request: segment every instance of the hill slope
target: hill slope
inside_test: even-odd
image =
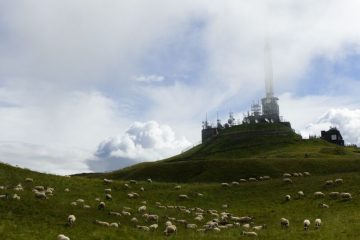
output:
[[[355,148],[337,146],[320,139],[313,139],[307,140],[303,139],[289,128],[280,124],[258,124],[254,125],[242,125],[226,129],[209,141],[193,148],[181,154],[161,161],[142,163],[110,173],[86,174],[82,175],[89,177],[106,177],[116,179],[137,179],[144,180],[150,176],[159,181],[182,182],[210,182],[229,181],[234,179],[254,177],[264,175],[269,175],[273,177],[278,177],[284,172],[310,171],[316,174],[324,174],[356,171],[360,171],[360,152]]]

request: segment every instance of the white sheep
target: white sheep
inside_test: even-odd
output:
[[[326,182],[325,180],[325,185],[327,186],[331,186],[334,185],[334,181],[332,180],[327,180]]]
[[[330,192],[329,195],[329,197],[333,199],[337,199],[340,195],[340,193],[338,192]]]
[[[184,194],[182,194],[178,196],[180,198],[178,199],[185,200],[185,199],[188,200],[190,199],[188,195]]]
[[[158,222],[159,220],[159,216],[154,214],[148,214],[146,217],[146,222],[152,221],[153,222]]]
[[[228,183],[224,183],[226,182],[220,184],[222,185],[220,186],[225,187],[230,187],[230,184]]]
[[[22,198],[20,196],[15,193],[15,195],[14,193],[12,198],[15,200],[19,200]]]
[[[288,194],[289,195],[285,195],[285,201],[290,201],[291,200],[291,196]]]
[[[297,195],[298,193],[298,198],[303,198],[305,196],[303,191],[298,191]]]
[[[155,231],[158,227],[158,224],[153,224],[149,226],[149,228],[151,231]]]
[[[25,182],[30,182],[28,183],[33,182],[33,179],[31,178],[25,178]]]
[[[57,240],[70,240],[70,238],[62,234],[60,234],[57,236]]]
[[[289,220],[285,218],[281,218],[280,221],[281,227],[283,227],[288,228],[290,224]]]
[[[119,226],[119,224],[115,222],[112,223],[111,222],[109,226],[111,227],[118,228]]]
[[[112,195],[108,193],[108,194],[105,195],[105,198],[108,200],[112,200]]]
[[[144,204],[142,207],[141,205],[138,209],[138,212],[144,212],[148,209],[147,208]]]
[[[130,180],[129,183],[132,184],[137,184],[137,181],[135,180]]]
[[[86,201],[83,199],[77,199],[76,202],[78,203],[82,203],[82,204]]]
[[[285,183],[291,183],[292,185],[293,181],[289,178],[283,178],[282,182],[283,181]]]
[[[90,209],[92,207],[89,205],[84,204],[83,207],[85,209]]]
[[[94,222],[99,225],[109,227],[110,225],[108,222],[96,220]]]
[[[35,186],[34,189],[36,189],[38,191],[44,191],[45,190],[44,186]]]
[[[340,197],[344,200],[351,200],[352,199],[352,195],[351,194],[346,192],[342,192],[341,194],[340,192]]]
[[[177,233],[177,229],[175,225],[168,225],[170,226],[166,226],[166,228],[164,232],[165,235],[168,236],[171,234],[175,234]]]
[[[76,220],[76,217],[73,215],[69,215],[67,219],[67,222],[69,226],[75,225],[74,224]]]
[[[109,214],[110,215],[121,217],[121,213],[117,212],[110,211]]]
[[[66,192],[70,192],[70,189],[69,188],[65,188],[64,191]]]
[[[239,182],[235,181],[234,181],[230,184],[235,185],[239,185]]]
[[[176,185],[174,188],[174,189],[179,190],[181,189],[181,185]]]
[[[186,224],[186,228],[189,229],[196,229],[198,226],[195,224]]]
[[[124,216],[131,216],[131,213],[127,211],[124,210],[120,213]]]
[[[329,205],[328,205],[324,203],[320,203],[319,206],[322,208],[329,208]]]
[[[205,196],[201,193],[197,193],[197,196],[199,197],[203,197]]]
[[[315,226],[316,229],[320,228],[322,221],[321,223],[321,219],[318,218],[314,220],[316,221],[314,222]]]
[[[106,206],[104,202],[100,202],[98,206],[98,208],[99,210],[104,209],[105,209],[105,205]]]
[[[71,202],[72,207],[73,206],[77,206],[77,202]]]
[[[247,180],[245,179],[240,179],[239,182],[247,182]]]
[[[289,173],[284,173],[283,176],[285,178],[290,178],[291,176],[291,174]]]
[[[152,183],[152,179],[150,178],[148,178],[147,181],[148,183]]]
[[[303,172],[304,176],[309,176],[312,175],[308,172]]]
[[[141,230],[146,231],[150,231],[150,228],[146,226],[137,225],[136,227]]]
[[[337,179],[335,179],[335,184],[343,184],[343,179],[339,178]]]
[[[35,197],[39,199],[47,199],[47,197],[45,193],[46,192],[43,192],[35,191]]]
[[[106,178],[102,181],[104,181],[104,184],[110,184],[114,181],[113,180],[107,179]]]
[[[142,187],[141,186],[140,191],[145,191],[144,187]]]
[[[267,228],[266,224],[261,225],[252,227],[253,230],[259,230],[266,229]]]
[[[321,192],[317,191],[319,192],[314,192],[314,197],[317,198],[324,198],[325,196],[325,194]]]
[[[111,193],[112,191],[112,189],[111,188],[108,188],[104,189],[104,192],[107,193]]]
[[[243,230],[242,235],[256,237],[259,235],[255,232],[252,232],[244,231]]]
[[[307,231],[309,229],[310,225],[310,221],[311,220],[305,219],[303,223],[304,227],[304,230]]]
[[[132,217],[134,218],[131,218],[130,222],[134,223],[138,223],[138,219],[136,217]]]
[[[255,178],[249,178],[248,180],[251,182],[254,182],[259,181]]]

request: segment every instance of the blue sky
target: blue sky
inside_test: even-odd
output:
[[[263,50],[266,39],[271,43],[274,75],[275,93],[280,99],[280,113],[292,123],[293,128],[304,135],[319,133],[321,129],[336,125],[343,130],[345,139],[350,143],[360,144],[359,104],[359,56],[360,34],[354,23],[359,22],[360,17],[356,10],[360,5],[357,1],[305,1],[294,3],[282,0],[244,1],[167,1],[163,0],[147,1],[121,1],[109,0],[105,2],[80,0],[30,2],[24,1],[0,1],[0,132],[0,153],[3,161],[41,171],[63,174],[78,172],[114,169],[133,162],[158,160],[175,154],[200,140],[201,123],[207,113],[209,119],[215,122],[217,112],[224,123],[231,109],[240,121],[243,113],[248,111],[251,104],[264,96],[264,81]],[[106,150],[107,154],[96,154]]]

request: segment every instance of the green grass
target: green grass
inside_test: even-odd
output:
[[[262,182],[246,183],[228,188],[223,188],[217,183],[202,183],[182,184],[182,190],[174,190],[175,183],[167,183],[155,182],[151,184],[144,182],[132,186],[132,190],[124,190],[122,181],[116,181],[110,186],[113,190],[113,201],[106,201],[107,209],[103,211],[96,209],[97,203],[94,199],[98,197],[104,198],[104,188],[109,187],[100,180],[77,177],[68,178],[37,173],[3,164],[0,164],[0,185],[8,186],[8,190],[0,190],[0,194],[14,194],[13,187],[20,183],[24,186],[25,190],[17,193],[21,196],[21,201],[11,200],[0,200],[0,233],[1,239],[55,239],[59,233],[64,233],[73,239],[166,239],[162,232],[165,220],[164,216],[169,216],[187,220],[193,224],[194,215],[181,213],[174,209],[160,209],[155,206],[155,202],[159,201],[165,205],[182,205],[189,208],[198,207],[205,209],[215,209],[222,211],[221,204],[229,204],[227,211],[239,216],[249,215],[255,217],[255,224],[267,224],[268,228],[259,232],[259,239],[279,240],[284,239],[327,239],[358,239],[358,230],[360,226],[360,205],[359,194],[360,176],[357,172],[294,178],[294,184],[290,185],[285,184],[278,178]],[[160,215],[160,228],[154,232],[142,232],[134,228],[127,217],[114,217],[107,214],[109,210],[119,211],[125,206],[137,209],[144,200],[148,201],[149,212]],[[248,239],[240,235],[243,228],[235,228],[216,233],[212,232],[198,233],[192,230],[187,230],[178,223],[178,234],[168,238],[175,239]],[[322,191],[326,193],[332,191],[344,191],[352,193],[354,200],[346,202],[338,200],[331,200],[327,197],[323,200],[315,200],[312,195],[314,191]],[[55,187],[55,194],[47,200],[36,200],[31,190],[34,185],[42,185]],[[320,230],[315,230],[312,225],[308,232],[304,232],[302,223],[305,218],[309,218],[312,222],[318,217],[322,219],[323,225]],[[122,226],[118,229],[106,228],[93,224],[94,219],[112,222],[120,222]],[[306,196],[303,200],[293,200],[287,203],[283,203],[284,194],[290,194],[294,197],[298,190],[303,190]],[[327,188],[323,186],[325,180],[341,177],[345,180],[343,185]],[[71,206],[70,202],[82,197],[92,208],[88,209]],[[290,227],[287,231],[280,228],[279,220],[282,216],[290,219]],[[77,220],[72,228],[65,225],[68,214],[75,214]],[[142,195],[139,199],[131,200],[127,198],[127,193],[134,190]],[[188,194],[192,200],[181,201],[176,197],[180,194]],[[324,209],[317,207],[322,201],[330,205],[330,209]],[[35,180],[33,184],[24,182],[25,177],[31,177]],[[140,224],[146,224],[135,211],[134,215],[140,220]],[[204,193],[204,198],[197,197],[197,192]],[[138,191],[141,186],[145,187],[145,192]],[[64,188],[70,188],[71,192],[64,192]],[[212,219],[210,215],[205,215],[206,220]]]

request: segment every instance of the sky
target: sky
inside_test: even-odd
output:
[[[360,20],[360,2],[356,0],[325,0],[309,1],[266,0],[244,1],[226,0],[222,1],[208,0],[138,0],[128,1],[116,0],[10,1],[0,0],[0,161],[43,172],[62,174],[113,170],[141,161],[154,161],[171,156],[199,143],[201,139],[201,123],[206,117],[215,123],[217,114],[225,122],[231,110],[240,121],[251,104],[265,95],[264,76],[264,47],[266,40],[271,44],[275,94],[279,97],[280,113],[303,138],[334,126],[339,128],[347,144],[360,144],[360,42],[360,30],[356,25]]]

